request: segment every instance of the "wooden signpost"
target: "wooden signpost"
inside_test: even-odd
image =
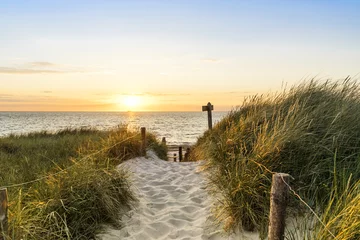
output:
[[[202,106],[202,111],[207,111],[208,113],[208,125],[209,129],[212,129],[212,112],[210,111],[214,110],[214,106],[210,104],[212,103],[208,102],[209,103],[205,106]]]

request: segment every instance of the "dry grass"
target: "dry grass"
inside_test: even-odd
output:
[[[129,188],[127,173],[114,169],[118,164],[126,160],[140,155],[140,134],[129,131],[123,126],[110,131],[98,131],[90,129],[65,130],[55,133],[42,132],[19,136],[11,136],[4,138],[0,138],[0,166],[1,171],[0,180],[1,186],[31,181],[40,177],[49,176],[40,181],[22,186],[9,188],[9,230],[8,234],[10,239],[91,239],[100,231],[103,224],[119,225],[119,214],[132,206],[135,199]],[[152,146],[160,145],[151,133],[148,137],[153,139]]]
[[[255,96],[246,100],[241,107],[231,112],[210,131],[205,132],[196,144],[192,157],[198,159],[208,159],[208,166],[214,173],[210,176],[216,191],[222,193],[224,201],[218,207],[218,220],[225,223],[226,228],[233,229],[240,225],[247,230],[259,230],[262,237],[266,236],[269,208],[269,194],[271,182],[271,173],[266,170],[288,173],[295,178],[291,183],[294,188],[320,215],[324,216],[330,198],[335,196],[342,201],[346,201],[339,197],[344,196],[345,188],[338,188],[339,182],[347,181],[351,175],[349,186],[353,186],[360,175],[360,166],[359,162],[360,150],[360,87],[356,82],[346,78],[344,81],[320,83],[316,81],[305,82],[288,90],[274,95],[262,96]],[[294,196],[291,203],[292,209],[299,209],[299,203]],[[358,194],[352,200],[346,200],[356,207],[358,203]],[[352,215],[351,219],[357,227],[359,223],[358,215]],[[347,236],[356,236],[354,227],[348,230]],[[329,223],[334,232],[338,234],[339,228]],[[353,237],[345,239],[358,239]],[[312,239],[322,239],[316,237]],[[332,216],[336,213],[331,212]]]

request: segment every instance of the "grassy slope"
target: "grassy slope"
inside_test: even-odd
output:
[[[101,229],[100,225],[105,223],[118,225],[119,211],[129,207],[135,199],[129,188],[126,173],[116,170],[115,166],[127,159],[140,155],[140,136],[136,133],[130,132],[120,127],[111,131],[105,132],[85,129],[73,130],[66,130],[53,134],[43,132],[30,134],[26,136],[11,136],[4,138],[0,138],[0,167],[1,171],[0,184],[2,186],[31,181],[40,177],[62,171],[61,173],[48,177],[41,181],[18,187],[9,188],[9,235],[11,239],[90,239]],[[150,134],[147,141],[151,147],[166,153],[165,149],[157,142],[154,136]]]
[[[224,200],[218,210],[218,219],[225,222],[225,227],[229,229],[241,225],[248,230],[260,230],[262,236],[266,236],[269,207],[269,194],[271,182],[271,173],[266,170],[289,173],[295,178],[291,183],[295,190],[314,208],[319,209],[319,214],[323,214],[324,220],[328,222],[337,217],[346,204],[340,203],[337,212],[326,206],[333,204],[329,199],[340,201],[344,200],[343,192],[352,189],[351,199],[347,199],[354,207],[359,205],[359,188],[360,166],[359,162],[360,148],[360,89],[356,82],[347,79],[342,82],[328,82],[323,84],[313,81],[299,85],[281,93],[270,96],[256,96],[247,100],[240,108],[233,111],[215,126],[212,131],[208,131],[198,140],[192,155],[196,159],[208,159],[208,165],[214,172],[211,179],[215,187],[224,195]],[[345,230],[345,226],[340,227],[334,223],[329,223],[336,236],[347,230],[347,237],[343,236],[339,239],[357,239],[356,231],[360,232],[359,212],[354,210],[352,217],[348,222],[354,222],[352,229]],[[293,196],[291,205],[300,207]],[[323,231],[323,239],[325,239],[326,231]],[[318,236],[312,239],[322,239]],[[331,212],[330,216],[324,217]],[[311,234],[307,235],[312,238]]]

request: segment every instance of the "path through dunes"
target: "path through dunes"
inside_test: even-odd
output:
[[[198,167],[201,162],[187,162],[181,163],[173,162],[169,162],[158,159],[154,153],[148,152],[149,158],[136,158],[128,161],[120,166],[129,169],[132,173],[132,182],[139,199],[139,203],[137,207],[122,217],[124,228],[118,230],[110,229],[104,234],[98,235],[102,240],[125,239],[136,239],[140,240],[153,239],[239,239],[239,236],[226,236],[212,226],[210,210],[212,202],[205,189],[206,180],[203,174],[198,172]],[[247,238],[243,235],[243,239],[254,239],[252,238]]]

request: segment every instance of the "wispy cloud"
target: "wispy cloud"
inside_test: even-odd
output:
[[[63,73],[65,72],[55,70],[39,69],[20,68],[4,67],[0,67],[0,74],[34,74],[59,73]]]
[[[8,66],[0,66],[0,74],[56,74],[73,73],[96,74],[112,74],[112,71],[104,69],[100,69],[100,70],[92,68],[91,69],[84,67],[80,67],[65,65],[58,64],[44,61],[36,61],[34,62],[30,62],[18,65]]]
[[[166,93],[150,92],[145,92],[144,95],[151,96],[156,96],[154,97],[163,96],[188,96],[192,94],[184,93]]]
[[[220,59],[214,58],[206,58],[202,59],[202,61],[210,63],[215,63],[220,62]]]
[[[50,62],[40,61],[36,62],[31,62],[27,63],[31,66],[36,67],[55,67],[59,65]]]
[[[247,95],[254,94],[254,92],[248,91],[232,91],[230,92],[225,92],[225,94],[229,94],[242,95]]]
[[[145,92],[141,93],[125,93],[115,94],[117,95],[121,95],[126,96],[130,95],[139,96],[151,96],[155,97],[172,96],[189,96],[192,94],[186,93],[169,93],[153,92]],[[96,94],[99,95],[104,95],[102,94]]]
[[[0,101],[8,99],[14,96],[10,94],[0,94]]]
[[[0,102],[3,103],[16,103],[35,102],[48,102],[49,100],[53,101],[57,101],[59,99],[55,97],[45,96],[32,96],[34,95],[19,96],[7,94],[0,94]]]

